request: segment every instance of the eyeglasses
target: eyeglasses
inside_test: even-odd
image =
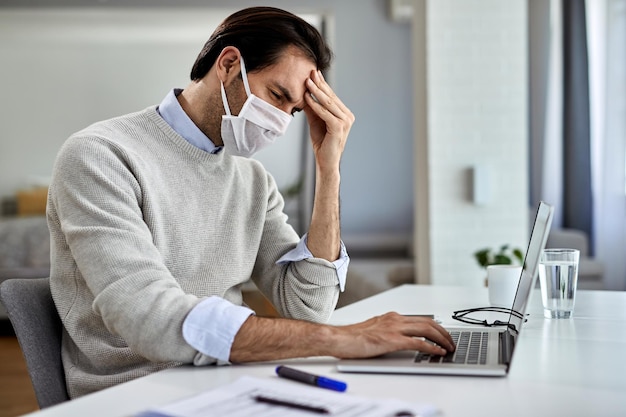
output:
[[[515,326],[507,321],[497,320],[490,322],[485,319],[480,319],[466,316],[469,314],[479,312],[494,312],[498,313],[511,314],[516,317],[525,321],[527,321],[525,316],[515,310],[509,308],[499,307],[479,307],[481,308],[476,308],[454,311],[452,317],[454,319],[466,323],[480,325],[488,327],[501,326],[507,326],[515,331]]]

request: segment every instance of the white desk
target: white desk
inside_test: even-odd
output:
[[[567,320],[546,320],[542,315],[540,295],[537,290],[532,295],[528,311],[531,315],[519,339],[509,375],[503,378],[434,376],[341,374],[335,370],[335,358],[314,358],[285,361],[306,371],[330,376],[347,382],[349,393],[374,397],[392,397],[434,404],[443,410],[443,416],[626,416],[626,292],[578,291],[574,318]],[[39,417],[52,416],[130,416],[139,411],[228,383],[243,375],[274,378],[274,363],[197,368],[189,366],[167,370],[142,378],[32,414]],[[447,325],[460,325],[449,317],[454,310],[488,305],[487,289],[481,288],[404,285],[337,310],[331,320],[333,324],[349,324],[392,310],[407,314],[434,313]]]

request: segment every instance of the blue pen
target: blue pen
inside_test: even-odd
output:
[[[324,377],[311,374],[292,368],[281,365],[276,368],[276,372],[278,376],[316,386],[336,391],[344,392],[347,388],[347,383]]]

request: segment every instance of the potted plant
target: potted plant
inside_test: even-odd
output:
[[[523,261],[523,252],[518,248],[510,248],[508,244],[506,244],[501,246],[497,252],[491,248],[485,248],[474,253],[475,258],[481,267],[486,268],[490,265],[501,264],[513,264],[515,262],[521,265]]]
[[[524,259],[524,255],[521,249],[517,248],[512,248],[507,244],[501,246],[499,250],[497,251],[491,248],[487,248],[479,250],[474,253],[474,257],[481,267],[485,269],[490,265],[506,265],[515,264],[522,265]],[[487,280],[485,277],[485,285],[487,284]]]

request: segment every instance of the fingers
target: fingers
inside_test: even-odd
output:
[[[422,339],[414,339],[414,346],[409,350],[415,350],[417,351],[434,355],[438,355],[442,356],[447,354],[448,350],[445,349],[435,344]]]
[[[405,317],[406,321],[406,331],[405,335],[415,338],[424,338],[434,343],[447,351],[454,351],[455,347],[452,339],[448,331],[433,320],[429,318],[419,317]],[[430,349],[433,344],[422,340],[419,344]]]
[[[315,155],[316,161],[322,171],[330,170],[336,173],[351,128],[355,120],[354,116],[328,85],[319,71],[312,71],[310,76],[306,81],[307,92],[304,96],[306,103],[304,109],[309,127],[311,141]]]
[[[309,79],[307,79],[306,84],[309,94],[305,94],[305,100],[309,108],[311,109],[328,124],[338,120],[345,121],[351,125],[354,121],[354,116],[341,100],[336,96],[319,71],[314,71]]]
[[[363,322],[338,328],[341,336],[351,342],[344,344],[340,343],[336,344],[339,348],[335,356],[347,358],[371,357],[402,350],[414,350],[437,355],[443,355],[456,349],[449,333],[432,319],[422,317],[404,316],[394,312],[390,312],[379,316],[373,317]]]
[[[308,83],[310,92],[314,95],[320,105],[329,108],[327,109],[336,108],[341,114],[346,114],[350,113],[349,109],[345,105],[335,94],[331,87],[326,82],[320,70],[316,71],[313,71],[311,77],[310,76],[311,83]]]
[[[436,343],[444,348],[448,351],[455,351],[455,346],[451,336],[449,332],[433,320],[429,319],[425,320],[431,320],[430,325],[424,333],[423,336],[432,341]]]
[[[395,313],[389,313],[392,319],[401,321],[403,326],[401,330],[404,335],[410,337],[411,343],[418,347],[414,349],[430,353],[443,354],[447,351],[451,352],[455,350],[454,343],[448,331],[436,322],[430,318],[402,316]]]

